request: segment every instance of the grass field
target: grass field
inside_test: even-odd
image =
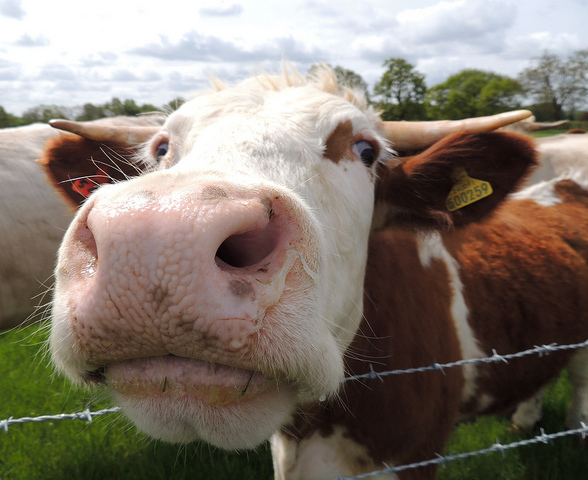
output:
[[[533,132],[532,136],[536,138],[539,138],[552,136],[561,134],[565,134],[567,131],[567,129],[560,129],[558,130],[554,129],[552,130],[546,130]]]
[[[227,453],[199,444],[178,447],[153,441],[140,434],[117,413],[95,418],[91,424],[69,420],[11,425],[8,432],[0,431],[0,480],[95,479],[216,479],[268,480],[272,478],[271,456],[267,447],[249,453]],[[112,405],[105,393],[72,388],[65,380],[54,375],[44,352],[45,332],[36,326],[0,334],[0,419],[77,412],[87,409],[98,410]],[[549,444],[521,448],[503,455],[497,453],[451,463],[439,469],[438,480],[470,479],[483,480],[588,480],[588,451],[577,438],[565,438]],[[503,444],[529,437],[540,432],[528,435],[512,432],[507,418],[483,418],[474,423],[463,424],[457,427],[446,453],[464,452],[487,447],[499,440]],[[548,390],[545,401],[545,419],[541,424],[546,433],[562,430],[570,389],[568,379],[564,375]]]
[[[82,479],[86,480],[119,479],[140,480],[157,479],[272,479],[271,457],[267,448],[251,453],[227,453],[198,444],[180,447],[153,441],[138,433],[118,413],[95,418],[91,424],[77,420],[12,425],[7,432],[0,431],[0,480],[43,480]],[[67,381],[53,374],[44,352],[46,333],[34,326],[0,335],[0,420],[28,416],[78,412],[89,408],[95,410],[112,406],[105,393],[72,388]]]

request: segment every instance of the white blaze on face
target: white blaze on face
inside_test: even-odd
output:
[[[134,180],[99,189],[80,210],[65,237],[59,256],[51,344],[54,361],[70,378],[106,381],[129,417],[150,435],[172,441],[203,439],[223,448],[254,447],[287,421],[297,404],[336,393],[343,374],[342,354],[354,335],[362,316],[363,282],[373,205],[375,166],[362,163],[362,149],[372,149],[376,160],[385,153],[384,143],[375,130],[376,115],[313,85],[300,84],[280,91],[267,89],[256,79],[237,87],[194,99],[172,115],[147,150],[160,155],[159,162],[145,154],[156,170]]]

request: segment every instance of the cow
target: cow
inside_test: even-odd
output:
[[[529,138],[511,133],[484,131],[501,125],[448,124],[469,131],[447,134],[438,124],[425,128],[405,122],[385,123],[359,93],[338,88],[334,73],[326,67],[309,80],[291,71],[275,76],[263,75],[195,97],[170,116],[159,133],[145,135],[139,155],[145,174],[99,187],[82,203],[63,240],[58,257],[50,339],[51,356],[58,370],[77,383],[106,384],[127,417],[141,430],[160,440],[181,443],[202,440],[223,449],[251,449],[270,438],[276,479],[320,480],[374,471],[392,465],[432,458],[442,450],[456,420],[505,411],[535,394],[566,366],[576,388],[567,423],[574,425],[587,419],[587,352],[562,351],[542,358],[526,357],[503,364],[485,364],[372,380],[343,382],[345,375],[421,366],[516,352],[538,344],[583,342],[588,336],[588,194],[585,179],[555,181],[539,191],[513,193],[536,162],[536,152]],[[67,189],[67,169],[92,172],[68,145],[54,145],[45,152],[43,161],[55,182]],[[433,479],[434,466],[399,473],[399,478]],[[62,122],[55,126],[100,139],[100,131]],[[398,151],[430,147],[406,159],[394,158],[389,141]],[[64,166],[61,148],[67,149],[70,160]]]
[[[41,167],[36,163],[46,143],[59,135],[59,131],[45,124],[34,124],[29,126],[0,129],[0,180],[3,186],[0,190],[0,285],[0,330],[6,330],[22,323],[27,319],[31,321],[42,315],[35,315],[40,304],[39,312],[43,313],[43,295],[51,286],[56,253],[62,237],[74,213],[74,209],[48,183]],[[134,125],[150,126],[162,125],[163,115],[146,115],[139,117],[114,117],[89,123],[103,125]],[[98,165],[109,163],[108,155],[114,155],[100,143],[95,143],[93,154]],[[86,182],[85,187],[79,187],[85,182],[80,178],[78,187],[88,189],[93,186]]]
[[[552,122],[537,122],[534,116],[530,116],[524,119],[505,126],[498,129],[501,131],[506,131],[514,133],[531,135],[533,132],[554,129],[558,129],[569,123],[569,120],[563,120]]]
[[[550,180],[561,175],[567,176],[570,172],[583,170],[588,172],[588,135],[573,133],[566,133],[557,135],[535,139],[537,149],[539,153],[540,161],[539,167],[533,171],[527,181],[527,185],[533,185],[541,182]]]
[[[588,137],[582,135],[585,131],[581,129],[570,129],[567,133],[545,137],[535,138],[536,146],[539,153],[539,164],[527,178],[521,186],[532,186],[544,181],[548,181],[561,175],[567,176],[569,171],[588,170]],[[566,124],[568,120],[563,120],[555,122],[536,122],[534,116],[525,119],[503,127],[499,130],[529,135],[536,131],[558,128]]]

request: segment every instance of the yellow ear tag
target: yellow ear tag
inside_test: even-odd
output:
[[[449,211],[454,211],[476,202],[494,193],[489,182],[469,177],[463,166],[455,169],[453,174],[454,184],[446,200],[446,205]]]

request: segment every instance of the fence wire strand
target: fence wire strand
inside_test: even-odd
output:
[[[87,421],[88,423],[92,423],[94,417],[112,413],[120,412],[120,407],[114,407],[112,408],[104,409],[94,412],[92,412],[88,409],[82,412],[66,414],[48,415],[44,415],[37,417],[23,417],[15,419],[13,417],[0,421],[0,429],[8,433],[8,429],[11,425],[35,422],[37,423],[48,421],[67,420],[65,419]]]
[[[378,379],[383,380],[385,376],[419,373],[429,371],[442,371],[446,369],[473,364],[486,363],[504,363],[508,364],[509,360],[516,359],[535,354],[543,355],[566,350],[580,349],[588,347],[588,340],[581,343],[565,345],[559,345],[555,343],[541,346],[536,346],[530,349],[512,354],[500,355],[493,349],[492,356],[462,360],[443,364],[435,363],[429,366],[406,369],[395,370],[380,372],[376,372],[371,364],[369,373],[346,377],[343,382],[367,379]]]
[[[410,464],[389,467],[384,463],[385,469],[366,473],[350,477],[339,476],[336,480],[360,480],[381,475],[391,475],[407,470],[435,465],[442,465],[454,461],[497,452],[503,453],[508,450],[539,443],[548,443],[554,440],[568,436],[579,435],[585,438],[588,433],[588,426],[581,422],[581,427],[546,435],[541,428],[541,434],[530,439],[518,441],[503,445],[498,441],[493,445],[485,449],[444,456],[439,455],[435,458]],[[474,364],[485,363],[509,363],[509,360],[516,359],[535,354],[542,355],[560,351],[588,348],[588,340],[581,343],[565,345],[552,344],[534,347],[530,349],[512,354],[501,355],[492,349],[492,356],[480,358],[462,360],[443,364],[435,363],[429,366],[398,370],[376,372],[370,363],[370,373],[346,377],[343,382],[359,380],[376,379],[383,381],[385,377],[392,375],[410,374],[431,371],[441,371],[445,369]],[[82,420],[91,423],[94,417],[121,411],[120,407],[114,407],[92,412],[88,409],[82,412],[68,414],[44,415],[37,417],[8,418],[0,421],[0,430],[7,432],[11,425],[35,422],[66,420]]]
[[[542,443],[550,443],[554,440],[573,435],[581,435],[584,439],[588,431],[588,426],[582,422],[580,428],[572,429],[551,434],[547,434],[541,429],[541,434],[526,440],[517,441],[507,444],[502,444],[498,442],[487,448],[479,450],[444,456],[438,455],[436,458],[420,462],[393,467],[349,477],[340,476],[332,480],[360,480],[381,475],[390,475],[407,470],[441,464],[442,465],[454,461],[499,452],[503,454],[507,451],[525,446]]]

